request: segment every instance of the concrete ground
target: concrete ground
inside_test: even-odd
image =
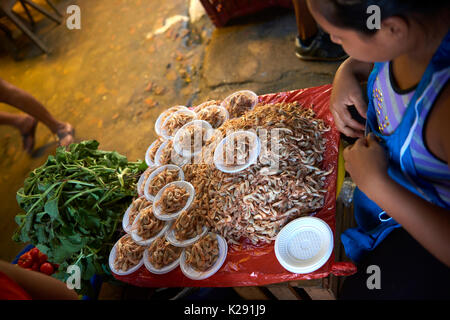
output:
[[[157,0],[53,0],[63,13],[68,5],[76,3],[81,9],[81,30],[69,30],[64,23],[58,26],[45,18],[38,21],[38,35],[52,51],[50,55],[43,54],[27,41],[19,41],[26,44],[20,51],[26,58],[17,62],[6,53],[0,53],[0,77],[28,91],[41,101],[56,118],[70,122],[76,129],[76,140],[97,139],[104,150],[116,150],[132,160],[143,159],[145,150],[155,138],[154,121],[163,110],[173,105],[194,105],[209,99],[222,98],[236,90],[249,89],[261,94],[297,89],[330,83],[339,63],[302,62],[294,55],[294,39],[297,33],[294,10],[273,10],[237,21],[224,28],[216,29],[202,10],[189,11],[190,0],[161,1]],[[9,127],[0,127],[0,259],[11,260],[24,245],[12,242],[11,237],[16,227],[14,217],[20,210],[15,199],[15,194],[31,170],[44,163],[48,155],[54,152],[56,146],[55,139],[47,128],[40,124],[37,129],[35,153],[31,157],[23,152],[20,133]],[[2,111],[19,112],[9,106],[0,105]]]

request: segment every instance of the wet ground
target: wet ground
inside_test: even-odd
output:
[[[145,150],[155,138],[154,121],[163,110],[173,105],[194,105],[209,99],[222,98],[236,90],[249,89],[261,94],[315,86],[331,82],[339,63],[301,62],[294,55],[294,39],[297,33],[293,10],[274,10],[236,21],[224,28],[216,29],[205,15],[195,23],[189,15],[189,0],[160,1],[156,0],[77,0],[76,4],[81,7],[81,30],[69,30],[64,23],[58,26],[36,14],[38,35],[52,51],[50,55],[42,54],[28,42],[19,37],[18,42],[26,44],[20,50],[25,59],[17,62],[5,52],[0,53],[0,77],[28,91],[41,101],[56,118],[70,122],[76,129],[76,140],[97,139],[102,150],[116,150],[132,160],[143,159]],[[55,139],[47,128],[41,124],[37,128],[35,153],[31,157],[23,152],[20,134],[10,127],[0,127],[0,259],[11,260],[23,246],[10,240],[15,228],[14,217],[19,211],[14,195],[30,171],[43,163],[56,147]],[[65,12],[68,5],[75,1],[54,0],[60,11]],[[19,112],[9,106],[0,105],[0,111]],[[177,21],[169,27],[165,22]]]

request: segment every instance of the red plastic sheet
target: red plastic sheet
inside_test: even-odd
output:
[[[326,277],[331,273],[339,276],[350,275],[356,272],[356,267],[351,263],[345,262],[335,262],[334,251],[330,258],[320,269],[308,274],[297,274],[289,272],[282,267],[275,256],[273,243],[260,246],[256,246],[245,244],[229,246],[228,255],[221,269],[215,274],[209,278],[199,281],[192,280],[184,276],[179,268],[167,274],[161,275],[155,275],[151,273],[143,266],[133,274],[126,276],[114,275],[116,279],[138,286],[147,287],[223,287],[246,286],[258,286],[289,281],[316,279]],[[333,119],[328,107],[331,90],[331,85],[323,86],[280,93],[263,95],[259,97],[259,102],[267,103],[288,102],[298,101],[303,107],[312,107],[318,118],[323,119],[332,129],[326,133],[327,144],[322,168],[334,168],[334,172],[327,177],[326,184],[328,191],[326,195],[323,208],[314,215],[326,221],[335,234],[335,217],[337,172],[339,145],[339,133],[334,124]]]

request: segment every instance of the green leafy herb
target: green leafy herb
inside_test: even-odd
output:
[[[93,140],[71,145],[68,149],[58,148],[54,156],[49,156],[45,164],[31,172],[22,188],[18,190],[16,198],[19,205],[26,213],[17,215],[15,221],[19,226],[12,239],[19,242],[30,242],[48,256],[49,261],[60,264],[59,272],[54,275],[64,281],[70,275],[65,272],[68,265],[78,265],[81,269],[83,283],[81,293],[85,292],[83,287],[89,287],[89,279],[95,274],[104,275],[109,273],[108,258],[120,222],[124,212],[136,193],[136,181],[146,166],[142,161],[129,163],[126,157],[116,152],[98,150],[98,141]]]

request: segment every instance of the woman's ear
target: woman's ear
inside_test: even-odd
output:
[[[395,16],[384,19],[381,23],[381,31],[385,34],[383,35],[396,41],[401,41],[407,36],[409,27],[408,23],[404,18],[396,16]]]

